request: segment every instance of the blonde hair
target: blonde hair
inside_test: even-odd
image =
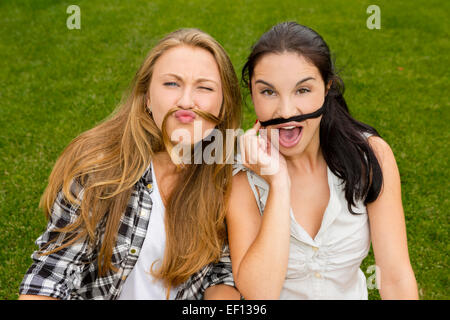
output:
[[[204,48],[213,55],[219,67],[223,91],[223,103],[219,118],[221,122],[215,127],[225,135],[225,130],[239,128],[241,116],[241,97],[238,81],[231,61],[220,44],[207,34],[197,29],[181,29],[167,35],[151,50],[136,74],[127,97],[110,117],[97,126],[81,134],[68,145],[56,162],[49,178],[49,182],[39,204],[49,219],[52,206],[60,189],[70,203],[77,203],[69,189],[74,180],[78,180],[84,189],[83,199],[79,204],[79,218],[71,224],[57,231],[70,235],[61,246],[42,253],[49,254],[68,246],[81,239],[88,237],[92,245],[99,240],[96,236],[103,236],[98,256],[98,268],[100,276],[115,270],[111,260],[121,218],[125,210],[135,184],[140,179],[155,153],[166,150],[163,136],[146,108],[146,101],[155,61],[169,49],[182,45]],[[165,215],[166,237],[166,249],[160,269],[153,272],[155,276],[163,280],[168,288],[179,285],[204,266],[219,259],[226,237],[225,217],[226,203],[230,191],[231,177],[231,165],[224,160],[221,164],[194,164],[181,171],[179,180],[168,198]],[[103,235],[96,235],[96,227],[106,218],[106,227]],[[224,143],[223,157],[227,156]]]

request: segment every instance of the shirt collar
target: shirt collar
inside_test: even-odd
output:
[[[151,189],[153,181],[152,176],[152,169],[151,163],[150,163],[144,172],[140,179],[144,184],[146,186]]]

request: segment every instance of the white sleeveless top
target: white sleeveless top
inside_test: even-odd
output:
[[[324,214],[321,226],[314,240],[295,219],[292,209],[290,209],[291,224],[290,229],[290,247],[287,273],[285,282],[281,292],[280,299],[368,299],[368,293],[365,275],[360,268],[361,262],[367,255],[370,248],[370,240],[369,223],[366,208],[362,202],[356,202],[356,207],[351,208],[359,215],[349,213],[341,180],[327,167],[328,183],[330,191],[330,199]],[[242,170],[246,171],[249,183],[255,196],[261,214],[263,214],[269,191],[269,187],[265,180],[240,164],[238,154],[238,163],[234,168],[233,175]]]
[[[152,209],[145,239],[136,264],[125,281],[122,291],[118,299],[121,300],[166,300],[167,291],[162,282],[154,278],[149,271],[154,261],[160,261],[154,264],[154,269],[159,266],[162,261],[164,254],[166,238],[164,219],[165,208],[161,198],[154,170],[153,163],[151,163],[152,179],[153,190],[151,195],[152,205]],[[169,299],[173,300],[176,296],[178,288],[171,288]]]

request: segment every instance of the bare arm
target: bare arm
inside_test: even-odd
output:
[[[379,291],[382,299],[418,299],[418,292],[416,280],[410,262],[407,243],[407,239],[405,221],[401,197],[401,192],[400,177],[396,162],[392,151],[388,144],[378,137],[370,137],[369,141],[376,155],[381,167],[383,174],[383,186],[380,194],[377,200],[367,206],[369,217],[372,242],[376,264],[380,272],[377,276],[378,280],[381,278]]]
[[[284,283],[288,260],[290,231],[290,181],[285,160],[271,144],[268,140],[257,135],[260,125],[258,121],[253,128],[240,137],[240,148],[243,165],[257,173],[265,172],[264,179],[268,182],[270,189],[262,218],[245,172],[238,173],[233,179],[232,188],[226,220],[227,224],[233,273],[236,285],[245,299],[278,299]],[[269,168],[279,168],[275,170],[265,170]]]
[[[19,300],[59,300],[59,299],[47,296],[37,295],[20,295],[18,299]]]
[[[215,285],[207,288],[205,291],[204,296],[204,300],[240,300],[240,295],[239,291],[235,288],[231,286],[223,284],[218,284],[220,285]]]
[[[237,288],[246,299],[278,299],[285,279],[289,250],[290,225],[289,208],[289,189],[283,190],[285,183],[281,184],[281,188],[271,188],[262,218],[244,171],[234,177],[229,210],[227,214],[227,224],[231,257],[234,277]]]

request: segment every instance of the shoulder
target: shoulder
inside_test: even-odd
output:
[[[395,158],[392,150],[390,146],[385,140],[378,136],[373,135],[369,137],[368,138],[368,142],[374,153],[380,163],[380,166],[389,165],[393,165],[391,164],[395,163]]]
[[[373,148],[375,152],[384,153],[382,152],[390,151],[391,149],[388,143],[383,139],[379,136],[372,135],[367,138],[369,145]]]
[[[259,191],[253,180],[254,178],[251,171],[241,171],[233,177],[231,188],[231,191],[229,209],[229,214],[236,214],[241,215],[242,212],[247,211],[254,211],[255,208],[257,213],[260,211],[259,196]]]
[[[396,161],[394,154],[389,144],[380,137],[376,136],[372,136],[368,138],[369,144],[374,152],[380,166],[382,174],[382,187],[379,196],[375,202],[380,202],[380,199],[390,198],[395,194],[399,199],[401,198],[400,191],[401,187],[400,174]]]
[[[234,201],[239,201],[239,200],[247,198],[248,196],[252,194],[251,186],[250,186],[247,175],[247,171],[240,171],[234,175],[232,179],[231,190],[231,200]]]

